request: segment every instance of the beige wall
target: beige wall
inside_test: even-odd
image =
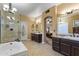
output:
[[[46,14],[44,11],[41,16],[37,17],[37,19],[41,18],[41,22],[37,24],[39,25],[38,26],[39,32],[43,32],[44,34],[44,21],[45,17],[50,16],[52,17],[52,32],[54,37],[57,33],[57,15],[58,17],[60,13],[61,14],[63,10],[66,10],[73,7],[73,6],[77,8],[79,8],[79,4],[74,3],[76,4],[73,3],[71,4],[66,3],[64,4],[65,3],[61,4],[57,6],[55,6],[51,8],[49,8],[50,12]],[[22,15],[17,14],[19,15],[15,17],[17,17],[17,19],[21,19],[19,20],[24,21],[27,23],[28,23],[28,39],[32,38],[31,37],[31,33],[34,32],[31,30],[34,30],[35,32],[36,28],[32,28],[33,23],[36,27],[36,21],[35,20],[36,18],[26,16]],[[79,19],[79,14],[72,16],[69,18],[68,17],[69,21],[68,20],[69,24],[69,29],[68,29],[70,33],[73,32],[72,27],[72,21],[76,19]]]
[[[74,9],[72,10],[77,9],[79,8],[79,3],[61,3],[63,4],[59,4],[57,7],[57,13],[60,14],[65,10],[66,11],[71,10],[69,9]]]
[[[13,41],[20,36],[18,34],[19,23],[16,21],[21,21],[19,20],[20,18],[18,14],[11,14],[7,12],[4,12],[2,9],[1,11],[1,15],[2,19],[0,20],[4,20],[4,24],[1,25],[2,29],[1,34],[1,42],[4,42],[2,43],[6,42]],[[16,27],[12,29],[14,30],[12,31],[10,31],[10,29],[12,26],[8,24],[10,24],[10,20],[6,17],[8,16],[15,17],[15,19],[13,27]]]
[[[32,29],[33,31],[32,24],[35,24],[35,18],[22,15],[19,17],[21,17],[21,21],[26,21],[24,22],[28,23],[28,39],[32,38],[31,37]]]
[[[58,15],[64,13],[62,12],[67,11],[71,9],[73,10],[78,9],[79,9],[79,3],[63,3],[57,6],[57,13]],[[68,29],[69,33],[73,33],[73,27],[72,29],[73,25],[73,20],[79,20],[79,13],[77,13],[72,16],[68,17]]]
[[[2,13],[1,14],[5,23],[6,24],[2,26],[3,28],[3,33],[2,31],[3,35],[1,39],[1,40],[3,43],[11,41],[14,41],[16,39],[11,39],[16,36],[17,37],[18,37],[21,36],[17,33],[18,31],[19,30],[20,31],[21,30],[20,25],[20,23],[19,24],[15,22],[16,28],[15,33],[14,31],[12,32],[8,30],[9,29],[5,27],[7,22],[9,25],[9,19],[8,21],[7,17],[9,14],[9,13],[1,11]],[[27,27],[28,32],[27,30],[28,34],[28,38],[25,39],[30,39],[31,35],[30,35],[32,31],[32,24],[36,24],[35,23],[34,19],[35,20],[33,17],[29,17],[27,16],[21,15],[18,13],[14,14],[16,15],[12,14],[9,15],[15,17],[15,21],[17,21],[18,19],[19,22],[23,21],[29,24],[27,24],[28,26],[27,25],[28,29]],[[6,29],[6,30],[5,31],[5,29]],[[15,36],[15,34],[16,34],[16,35]],[[18,35],[19,35],[20,36],[18,36]],[[19,28],[19,29],[18,29],[18,28]]]
[[[41,14],[42,18],[42,23],[41,21],[42,25],[41,24],[42,28],[42,32],[44,32],[44,18],[48,16],[52,16],[52,29],[53,35],[56,35],[57,33],[57,17],[60,16],[61,12],[62,13],[65,9],[66,11],[70,9],[75,9],[73,8],[78,9],[79,8],[79,4],[77,3],[69,3],[71,4],[67,3],[64,3],[60,4],[51,8],[49,8],[50,12],[46,14],[45,13],[44,11],[42,15]],[[72,33],[73,31],[72,26],[73,28],[73,20],[79,19],[79,14],[75,15],[77,14],[74,15],[70,17],[68,17],[68,25],[69,23],[68,28],[69,33]]]
[[[42,32],[43,28],[42,27],[42,16],[39,16],[34,19],[36,19],[35,24],[35,26],[38,25],[38,29],[37,27],[38,32]],[[36,30],[36,29],[35,28],[35,30]]]
[[[52,32],[54,37],[56,34],[57,27],[57,23],[55,22],[57,22],[56,17],[57,19],[57,9],[55,5],[54,7],[53,7],[49,9],[50,11],[50,12],[46,14],[45,11],[42,15],[43,26],[42,30],[44,31],[44,21],[45,17],[50,16],[52,17]]]
[[[74,20],[79,20],[79,14],[74,14],[76,15],[71,16],[69,19],[68,25],[69,23],[68,29],[69,33],[73,33],[73,24]]]
[[[73,8],[76,7],[74,8],[79,8],[79,4],[77,3],[78,4],[74,3],[69,4],[67,3],[63,3],[61,4],[57,5],[59,6],[55,6],[51,8],[49,8],[50,12],[46,14],[45,13],[44,11],[41,16],[37,17],[38,20],[40,17],[42,19],[40,24],[39,22],[38,24],[38,28],[39,32],[43,32],[44,34],[44,21],[45,17],[50,16],[52,16],[52,32],[54,37],[57,33],[57,17],[60,13],[61,14],[62,11],[65,10],[69,10],[70,7],[72,10],[72,6]],[[32,26],[33,23],[36,27],[36,21],[31,21],[36,19],[37,18],[34,18],[25,16],[21,16],[21,20],[28,22],[28,28],[29,26],[28,31],[29,35],[28,33],[28,38],[31,38],[31,33],[33,32],[32,29],[33,29]],[[73,22],[73,20],[78,19],[79,19],[79,16],[78,18],[79,15],[78,15],[76,15],[72,16],[67,19],[69,19],[68,22],[69,22],[68,25],[69,23],[68,30],[71,34],[73,32],[72,28]],[[34,28],[34,33],[36,30],[36,28]]]

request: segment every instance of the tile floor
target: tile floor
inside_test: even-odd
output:
[[[63,55],[57,52],[52,49],[52,46],[49,45],[45,43],[43,44],[39,43],[29,40],[25,41],[23,41],[24,45],[27,47],[28,51],[28,55],[31,56],[63,56]]]

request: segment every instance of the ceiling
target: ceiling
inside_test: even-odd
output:
[[[23,15],[26,15],[32,17],[36,17],[41,15],[42,13],[43,12],[49,8],[55,6],[53,5],[57,5],[57,3],[12,3],[12,7],[13,7],[17,8],[18,12]],[[4,2],[3,4],[5,4]]]

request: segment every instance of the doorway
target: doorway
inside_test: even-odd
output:
[[[53,17],[49,16],[45,18],[44,21],[44,34],[45,42],[49,44],[50,45],[52,45],[52,33],[53,35],[52,30],[52,18]]]
[[[21,40],[27,40],[28,38],[28,26],[27,22],[21,21]]]

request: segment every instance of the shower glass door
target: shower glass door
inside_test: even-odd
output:
[[[20,22],[19,15],[17,14],[13,14],[8,12],[2,11],[2,15],[1,13],[3,23],[2,28],[2,32],[1,36],[2,34],[1,42],[4,43],[8,42],[12,42],[16,40],[20,40]]]

